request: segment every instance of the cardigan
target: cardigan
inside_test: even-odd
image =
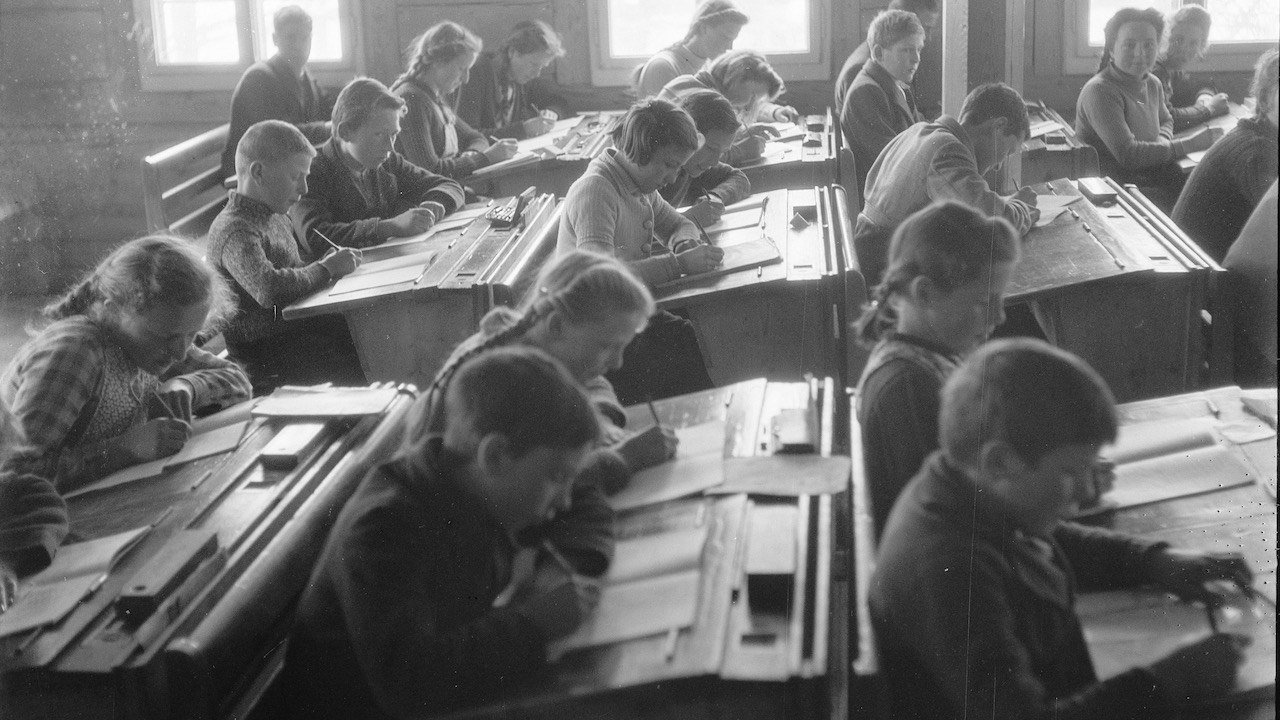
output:
[[[656,53],[636,69],[636,79],[634,85],[637,101],[658,95],[667,84],[676,77],[684,75],[692,75],[701,69],[708,59],[700,57],[687,48],[684,43],[680,42]]]
[[[860,192],[865,192],[866,176],[879,154],[892,139],[915,123],[923,119],[917,110],[910,87],[902,86],[878,61],[868,61],[852,84],[839,113],[840,124],[844,137],[854,154],[856,176]]]
[[[1032,227],[1032,209],[1018,199],[1002,196],[991,190],[978,168],[970,137],[957,120],[944,115],[936,121],[917,123],[898,135],[886,146],[870,169],[866,182],[866,199],[862,214],[879,227],[892,230],[914,212],[934,202],[950,199],[966,204],[990,216],[1005,217],[1021,235],[1027,233]]]
[[[450,213],[465,203],[463,188],[454,181],[416,166],[395,151],[377,168],[358,175],[348,164],[336,137],[318,147],[307,180],[309,189],[288,211],[308,260],[322,257],[329,247],[313,230],[318,230],[340,246],[360,248],[378,245],[386,239],[378,235],[377,226],[381,220],[394,217],[426,201],[438,202]]]
[[[560,118],[568,115],[568,106],[565,100],[556,93],[549,82],[537,78],[524,85],[510,82],[507,76],[505,56],[501,58],[494,52],[482,52],[470,72],[470,79],[460,90],[457,112],[470,126],[485,134],[500,138],[526,139],[527,135],[522,124],[526,120],[539,116],[539,110],[553,110]]]
[[[873,348],[860,380],[856,410],[861,432],[865,470],[867,474],[875,536],[880,537],[894,503],[912,477],[919,471],[925,460],[939,445],[938,419],[941,405],[941,390],[947,378],[959,366],[960,358],[948,348],[922,338],[890,331]]]
[[[641,191],[635,181],[617,159],[618,148],[608,148],[591,162],[582,177],[575,181],[566,194],[558,231],[557,252],[563,253],[578,249],[591,250],[613,256],[624,262],[650,287],[677,279],[682,273],[681,265],[670,249],[681,239],[699,240],[700,236],[695,225],[679,213],[655,191],[646,193]]]
[[[1169,717],[1162,686],[1147,669],[1133,669],[1098,683],[1074,606],[1077,588],[1098,589],[1131,586],[1150,580],[1146,557],[1167,544],[1149,543],[1115,532],[1063,522],[1050,538],[1034,537],[1024,531],[958,467],[940,452],[933,454],[904,491],[887,523],[870,587],[869,603],[883,672],[889,690],[891,717],[902,720],[949,720],[968,718],[1162,720]]]
[[[1216,261],[1221,262],[1265,192],[1277,177],[1277,128],[1263,117],[1241,119],[1235,128],[1210,147],[1187,180],[1172,212],[1171,218]]]
[[[1076,107],[1076,131],[1081,140],[1094,146],[1097,150],[1103,175],[1132,177],[1134,172],[1158,168],[1186,154],[1182,141],[1173,139],[1172,118],[1165,103],[1163,88],[1157,78],[1149,74],[1141,78],[1135,78],[1110,65],[1090,79],[1081,90]]]
[[[236,297],[237,312],[222,328],[229,348],[288,332],[294,326],[281,320],[280,309],[326,285],[330,279],[329,271],[318,262],[307,263],[302,260],[293,227],[286,215],[275,213],[267,204],[231,190],[226,205],[209,227],[207,259],[228,282]]]
[[[1151,73],[1161,82],[1168,108],[1173,120],[1173,128],[1176,132],[1210,120],[1216,114],[1209,108],[1196,104],[1201,94],[1213,94],[1217,92],[1212,83],[1208,85],[1192,84],[1190,73],[1185,70],[1171,70],[1163,62],[1158,60]]]
[[[547,638],[533,622],[511,606],[493,608],[493,601],[510,582],[517,544],[537,545],[537,533],[518,542],[457,479],[436,435],[419,464],[396,458],[370,471],[341,512],[298,606],[280,687],[294,718],[403,718],[447,710],[486,699],[534,675],[544,664]],[[612,553],[612,512],[605,506],[595,508],[609,530],[595,545],[606,568]],[[545,526],[563,526],[571,523],[562,514]],[[575,509],[585,505],[575,491]]]
[[[21,349],[0,377],[0,401],[7,403],[27,442],[0,465],[0,472],[11,471],[50,479],[63,490],[107,474],[91,460],[117,438],[113,436],[96,437],[94,427],[131,427],[172,412],[147,399],[161,383],[179,377],[193,386],[192,411],[225,407],[251,398],[250,380],[237,365],[191,345],[183,358],[158,377],[131,366],[108,328],[85,316],[75,316],[54,322]],[[107,383],[128,389],[127,407],[113,408],[117,416],[105,424],[100,415]]]
[[[278,54],[266,60],[255,63],[248,68],[238,82],[233,92],[228,137],[222,156],[221,166],[223,177],[235,176],[235,154],[240,139],[251,125],[266,119],[277,119],[296,125],[312,143],[324,142],[330,135],[327,123],[330,112],[325,97],[317,84],[304,67],[300,78],[282,57]]]
[[[488,158],[481,152],[469,149],[475,142],[484,140],[484,136],[468,124],[427,85],[413,78],[401,78],[391,87],[391,91],[406,102],[401,132],[396,139],[395,148],[408,161],[431,172],[451,178],[460,179],[469,176],[476,170],[489,164]],[[447,124],[452,124],[457,132],[458,153],[445,157],[445,133]]]
[[[659,194],[673,207],[682,207],[696,203],[706,194],[716,195],[726,206],[741,201],[751,194],[751,184],[744,172],[724,162],[719,162],[695,178],[682,168],[673,181],[659,190]]]

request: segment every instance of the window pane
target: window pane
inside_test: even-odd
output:
[[[608,0],[609,38],[610,55],[614,58],[637,57],[646,57],[681,40],[685,35],[696,4],[695,0]]]
[[[765,54],[796,53],[807,53],[810,49],[810,13],[809,0],[737,0],[737,3],[750,18],[750,22],[744,26],[734,47],[759,51]]]
[[[1102,47],[1105,41],[1104,34],[1104,28],[1107,21],[1120,9],[1128,7],[1154,8],[1167,15],[1180,6],[1179,0],[1143,0],[1139,2],[1132,0],[1089,0],[1089,46]]]
[[[1207,0],[1206,7],[1213,19],[1210,34],[1210,43],[1253,42],[1274,42],[1280,38],[1280,0]]]
[[[345,61],[342,31],[342,24],[344,17],[341,0],[258,0],[259,31],[256,38],[256,59],[268,58],[276,52],[272,39],[274,14],[283,7],[293,5],[299,6],[309,14],[313,21],[313,30],[310,62],[340,62]]]
[[[233,64],[239,62],[239,50],[235,19],[235,0],[158,0],[156,36],[156,64]]]

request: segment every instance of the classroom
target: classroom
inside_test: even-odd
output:
[[[90,0],[25,2],[0,6],[0,719],[607,718],[934,720],[969,717],[1254,720],[1276,717],[1277,171],[1280,134],[1280,0]]]

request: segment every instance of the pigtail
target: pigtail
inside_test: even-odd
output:
[[[882,337],[886,332],[894,328],[897,321],[896,312],[889,301],[893,291],[889,283],[882,283],[874,288],[871,301],[863,305],[861,314],[854,324],[855,339],[861,344],[867,347],[873,347]]]
[[[101,299],[97,290],[97,271],[93,270],[87,275],[73,288],[57,300],[43,308],[42,314],[47,320],[55,321],[78,315],[87,315],[97,302]]]

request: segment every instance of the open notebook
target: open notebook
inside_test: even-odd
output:
[[[14,604],[0,616],[0,637],[15,634],[61,621],[80,602],[91,595],[105,581],[108,571],[148,534],[152,526],[144,527],[86,542],[71,544],[60,548],[51,565],[43,571],[21,584]]]

